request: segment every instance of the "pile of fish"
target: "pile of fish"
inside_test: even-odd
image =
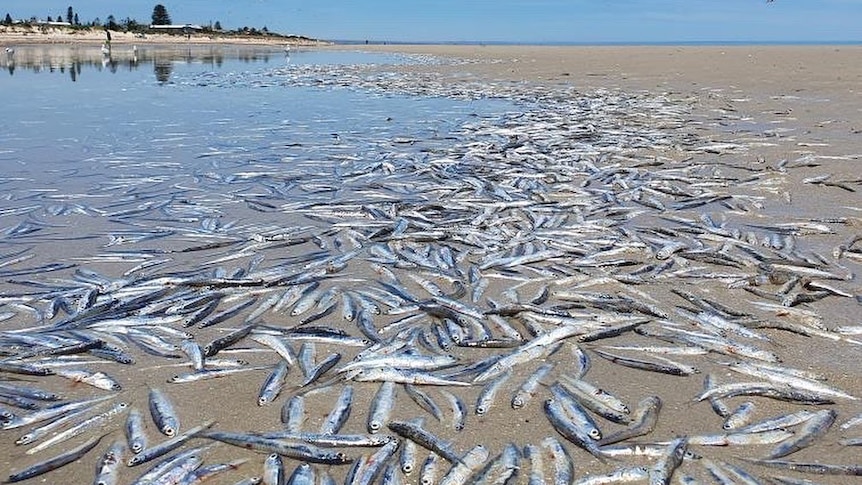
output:
[[[862,475],[862,465],[842,449],[862,443],[852,432],[862,420],[856,392],[826,379],[840,376],[801,350],[855,356],[862,345],[858,272],[862,259],[862,236],[853,234],[853,214],[832,213],[816,219],[781,215],[797,179],[819,168],[814,155],[770,163],[752,158],[745,142],[707,139],[691,126],[691,106],[665,96],[607,91],[584,94],[568,88],[448,82],[433,77],[352,66],[292,67],[188,80],[188,84],[228,88],[343,87],[402,95],[507,99],[518,109],[469,121],[444,138],[392,138],[365,145],[346,135],[332,151],[309,151],[304,159],[244,158],[243,153],[203,154],[191,178],[170,163],[113,160],[108,180],[80,193],[33,193],[22,180],[4,180],[0,266],[0,395],[4,445],[11,442],[8,482],[26,480],[81,459],[79,476],[96,473],[93,483],[481,483],[812,483],[808,475]],[[104,227],[93,254],[45,261],[39,249],[59,239],[93,241],[86,228],[60,226],[59,218],[95,220]],[[224,408],[220,417],[199,411],[214,401]],[[856,190],[853,180],[824,190]]]

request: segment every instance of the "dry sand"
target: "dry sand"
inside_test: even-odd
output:
[[[586,92],[601,89],[643,90],[672,97],[690,105],[692,124],[718,120],[725,129],[703,128],[702,139],[718,143],[750,135],[769,141],[744,154],[716,155],[716,159],[749,161],[759,159],[769,164],[810,155],[842,159],[821,158],[822,165],[803,175],[833,173],[836,179],[859,179],[858,164],[862,154],[862,100],[856,91],[862,84],[862,47],[758,47],[573,47],[455,46],[362,46],[363,50],[407,52],[453,57],[469,61],[453,65],[415,66],[404,69],[430,70],[459,79],[571,86]],[[187,423],[215,417],[222,423],[277,422],[277,406],[258,410],[251,399],[257,390],[259,378],[231,381],[229,394],[250,397],[241,405],[224,406],[225,402],[200,398],[217,394],[220,382],[202,384],[196,396],[191,389],[175,393]],[[824,243],[823,250],[859,231],[862,208],[858,193],[820,186],[796,184],[788,195],[786,212],[799,217],[849,217],[844,232]],[[530,436],[536,426],[530,420],[544,420],[540,412],[515,413],[500,403],[484,419],[470,415],[468,427],[455,443],[461,451],[481,441],[497,451],[510,439],[521,444],[540,441],[543,436]],[[829,372],[830,382],[856,395],[862,395],[862,384],[858,380],[858,351],[853,349],[843,356],[834,356],[827,348],[813,353],[803,338],[787,338],[781,352],[789,365]],[[690,403],[690,397],[698,393],[702,382],[698,378],[677,380],[679,400],[668,399],[655,435],[667,438],[683,432],[705,432],[716,429],[716,417]],[[651,393],[667,394],[668,377],[620,368],[597,362],[591,375],[598,382],[613,382],[614,390],[630,401]],[[858,452],[838,445],[836,432],[831,434],[827,457],[823,446],[800,453],[806,460],[858,464]],[[330,392],[314,397],[311,421],[320,421],[335,394]],[[842,325],[861,324],[858,309],[855,314],[831,315],[825,306],[816,309]],[[789,408],[760,401],[758,415],[764,417]],[[93,455],[73,472],[79,477],[90,477]],[[842,421],[859,410],[857,405],[837,405]],[[162,368],[151,372],[154,382],[161,382],[175,370]],[[366,403],[374,389],[362,387],[356,403]],[[141,386],[128,391],[140,405],[146,390]],[[358,418],[349,426],[351,431],[360,432],[362,411],[357,411]],[[585,456],[578,456],[578,474],[588,471]],[[232,449],[219,448],[224,459],[240,455]],[[729,449],[722,457],[744,454],[745,450]],[[847,283],[859,294],[859,277]],[[825,479],[821,483],[848,483],[843,479]],[[419,408],[400,412],[400,419]],[[125,371],[128,375],[141,371],[136,368]],[[249,466],[260,467],[260,457]],[[542,433],[551,428],[542,423]],[[527,377],[519,372],[515,379]]]

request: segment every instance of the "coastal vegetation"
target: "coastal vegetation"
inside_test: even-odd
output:
[[[48,15],[43,16],[33,15],[26,17],[18,17],[7,11],[0,24],[4,26],[11,27],[33,32],[44,31],[48,29],[59,29],[74,32],[84,32],[96,30],[105,30],[130,33],[143,36],[153,31],[153,26],[167,26],[173,23],[170,14],[163,4],[155,4],[149,24],[127,16],[123,18],[110,14],[103,19],[97,16],[83,21],[72,5],[66,9],[65,16],[60,14],[55,17]],[[298,36],[271,32],[267,27],[242,26],[235,29],[223,29],[221,21],[217,20],[201,24],[181,23],[191,28],[186,30],[178,29],[175,33],[179,35],[204,36],[218,35],[228,37],[294,38]]]

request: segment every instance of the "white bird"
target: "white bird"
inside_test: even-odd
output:
[[[101,48],[101,51],[104,56],[108,56],[111,54],[111,50],[108,46],[103,44]]]
[[[284,48],[285,53],[288,55],[290,54],[291,50],[291,49],[290,45],[286,45]]]
[[[5,50],[7,56],[13,56],[15,52],[14,48],[10,47],[6,47]]]

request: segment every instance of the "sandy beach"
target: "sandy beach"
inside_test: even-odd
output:
[[[207,45],[220,44],[245,45],[281,45],[314,46],[325,45],[330,43],[302,37],[279,37],[247,36],[195,33],[187,39],[185,35],[153,32],[142,33],[111,31],[111,43],[123,45],[139,44],[143,45],[154,44],[203,44]],[[102,44],[106,38],[105,32],[99,29],[81,30],[75,30],[59,27],[24,27],[0,25],[0,46],[7,46],[19,44],[56,44],[61,45],[84,44]]]
[[[572,87],[578,90],[613,89],[644,91],[687,99],[702,113],[723,110],[729,117],[752,118],[762,123],[783,120],[799,126],[799,134],[811,139],[802,141],[833,143],[817,151],[858,153],[862,135],[862,62],[862,46],[566,46],[366,46],[367,50],[400,52],[447,56],[470,61],[464,64],[426,68],[454,77],[469,76],[484,80]]]
[[[459,86],[489,85],[502,90],[515,85],[522,101],[534,92],[554,98],[557,107],[566,105],[558,99],[567,96],[600,99],[607,93],[637,93],[623,99],[632,104],[630,113],[623,102],[618,118],[611,109],[611,119],[619,121],[621,133],[643,117],[644,125],[659,132],[665,130],[677,145],[659,145],[621,150],[611,162],[646,179],[653,165],[672,179],[677,169],[684,175],[687,162],[704,166],[704,181],[691,182],[691,187],[740,197],[734,210],[715,204],[701,210],[702,220],[714,218],[720,227],[725,216],[743,229],[769,227],[773,223],[828,224],[829,231],[797,233],[801,252],[822,255],[833,271],[845,271],[851,277],[824,282],[841,293],[793,308],[815,312],[828,330],[862,325],[859,297],[861,261],[837,258],[836,250],[862,232],[862,208],[858,191],[862,186],[858,168],[862,157],[862,62],[862,46],[622,46],[616,47],[375,45],[369,46],[318,46],[322,49],[404,53],[444,58],[452,62],[367,67],[366,72],[343,71],[357,76],[378,71],[395,71],[418,80],[416,85]],[[128,384],[123,396],[145,412],[148,388],[156,383],[167,387],[186,424],[215,420],[224,428],[240,431],[270,430],[278,426],[281,401],[276,406],[258,407],[255,403],[264,374],[258,370],[253,378],[232,380],[228,385],[215,380],[187,386],[162,384],[177,372],[176,368],[159,366],[165,361],[139,353],[137,367],[107,367]],[[595,356],[587,378],[618,394],[632,405],[648,395],[661,395],[665,404],[655,432],[641,440],[669,439],[682,434],[706,434],[722,428],[721,421],[705,402],[695,404],[691,398],[703,391],[703,374],[713,372],[724,382],[744,379],[726,369],[733,356],[711,354],[697,357],[670,357],[697,364],[703,373],[681,378],[616,366]],[[479,442],[497,454],[511,441],[522,447],[554,434],[543,414],[540,398],[523,410],[515,411],[505,402],[514,386],[528,377],[536,367],[523,366],[514,371],[504,395],[485,417],[472,414],[481,386],[464,387],[463,393],[470,409],[467,429],[458,434],[448,427],[449,404],[445,420],[426,419],[428,426],[464,452]],[[856,396],[862,396],[858,359],[860,346],[797,335],[772,328],[756,328],[768,337],[768,341],[753,341],[780,354],[782,365],[821,373],[828,384]],[[753,312],[749,303],[756,298],[720,280],[657,280],[629,286],[616,281],[585,287],[583,291],[627,292],[673,310],[685,303],[670,292],[679,285],[744,312]],[[195,180],[171,173],[162,180],[159,166],[151,170],[159,191],[201,183],[203,193],[242,193],[228,184],[278,173],[277,183],[302,179],[292,173],[281,178],[282,164],[268,164],[267,151],[259,158],[261,166],[236,168],[240,176],[219,178],[219,155],[212,155],[212,164]],[[791,459],[859,465],[855,448],[838,445],[838,439],[859,435],[857,430],[839,431],[837,424],[827,436]],[[355,433],[364,433],[364,418],[377,386],[356,382],[355,410],[345,429]],[[299,214],[263,213],[267,206],[237,206],[230,215],[246,222],[279,215],[285,226],[296,227],[309,223]],[[334,387],[309,394],[309,426],[314,429],[324,420],[340,388]],[[470,263],[478,267],[484,261],[488,272],[500,273],[486,292],[502,301],[511,281],[521,276],[517,271],[487,263],[487,254]],[[102,39],[94,35],[87,38],[16,36],[0,33],[0,48],[26,42],[98,44]],[[574,201],[572,208],[581,210],[577,203],[587,185],[582,173],[572,169],[575,190],[554,192],[542,204]],[[578,475],[610,472],[617,462],[601,463],[573,446]],[[543,173],[532,173],[517,182],[526,184],[533,179],[562,186],[568,173],[554,161],[559,154],[552,151],[545,154],[554,176],[543,180]],[[244,454],[231,447],[218,446],[208,455],[225,461],[239,457],[252,459],[247,469],[259,470],[265,455]],[[758,419],[802,408],[758,396],[756,414]],[[621,198],[615,204],[646,211],[627,198],[630,179],[623,178],[602,186]],[[699,447],[695,450],[730,461],[748,452],[748,447]],[[381,278],[382,271],[362,262],[350,267],[352,282]],[[0,441],[0,448],[14,449],[2,460],[2,473],[19,468],[14,456],[21,454],[8,433]],[[394,416],[402,420],[425,412],[402,392]],[[857,400],[838,400],[834,407],[841,423],[861,412]],[[173,268],[194,268],[204,256],[180,251],[171,254]],[[283,257],[291,251],[331,250],[336,244],[324,245],[310,239],[300,245],[277,249],[276,257]],[[67,468],[81,484],[91,479],[95,455],[89,455],[86,462]],[[541,356],[572,372],[577,366],[568,346],[553,356]],[[796,323],[797,314],[780,309],[757,314],[765,320]],[[636,258],[644,264],[657,262],[651,253],[634,244],[619,256]],[[516,285],[523,296],[537,291],[543,272],[524,272],[537,281]],[[597,226],[598,236],[584,239],[591,248],[603,244],[613,225]],[[176,45],[188,42],[175,36],[147,36],[146,43]],[[617,268],[590,267],[586,262],[582,272],[592,278],[615,273]],[[272,365],[272,354],[249,353],[239,355],[259,365]],[[223,334],[221,326],[201,330],[196,339],[203,343]],[[456,217],[434,222],[441,230],[481,216],[481,211],[460,221]],[[469,360],[498,350],[454,349]],[[492,233],[496,224],[522,223],[516,214],[481,227]],[[646,339],[629,333],[612,343],[641,344]],[[406,169],[396,188],[413,187],[412,171]],[[814,477],[818,483],[848,483],[847,477]],[[97,218],[91,231],[109,233],[109,223]],[[321,320],[355,332],[354,326],[337,318]],[[187,43],[225,43],[225,39],[195,37]],[[319,344],[318,356],[342,349],[337,345]],[[755,240],[750,245],[753,251],[769,251],[769,243]],[[327,174],[321,168],[319,184],[310,188],[326,191]],[[116,34],[114,42],[137,43],[143,40]],[[518,127],[539,137],[541,129],[527,124]],[[518,172],[517,162],[506,160],[505,168]],[[344,468],[332,467],[332,475],[343,478]],[[651,228],[636,224],[626,235]],[[254,198],[263,184],[244,191]],[[708,476],[702,468],[691,467],[697,477]],[[527,464],[517,483],[527,483]],[[411,141],[392,142],[391,152]],[[121,477],[126,480],[138,471],[123,470]],[[762,444],[755,455],[759,457],[771,446]],[[451,201],[442,197],[433,207],[444,206]],[[430,393],[441,403],[447,403],[436,390]],[[349,361],[356,349],[348,349],[343,363]],[[373,194],[377,185],[358,186]],[[530,237],[519,229],[512,239]],[[224,324],[236,328],[242,320],[236,319]],[[456,199],[473,188],[451,193]],[[697,218],[698,209],[685,213],[686,217]],[[248,240],[250,246],[274,241]],[[89,395],[78,386],[76,398]],[[290,321],[286,315],[264,317]],[[388,180],[391,173],[370,178]],[[401,316],[379,316],[389,322]],[[262,300],[270,295],[257,287]],[[605,429],[621,429],[605,421]],[[422,288],[406,279],[415,292]],[[308,85],[316,85],[313,71]],[[555,129],[566,124],[555,119]],[[478,174],[488,174],[476,163]],[[229,288],[229,277],[219,280]],[[736,405],[742,402],[742,397],[729,401]],[[416,483],[416,472],[406,483]],[[605,341],[583,345],[588,349]],[[642,224],[660,221],[656,216]],[[769,474],[764,468],[757,468],[757,473]],[[571,119],[572,126],[580,123],[581,119]],[[289,145],[282,150],[289,152],[296,147]],[[471,227],[456,226],[466,233]],[[508,181],[502,186],[516,190]],[[128,209],[121,205],[110,212]],[[182,203],[190,206],[191,195]],[[598,199],[585,199],[594,206]],[[298,370],[289,379],[298,380]],[[150,423],[149,435],[156,436]],[[442,181],[454,185],[463,181]],[[226,265],[240,264],[228,259]],[[668,207],[676,200],[668,197]],[[727,253],[735,249],[728,243]]]

